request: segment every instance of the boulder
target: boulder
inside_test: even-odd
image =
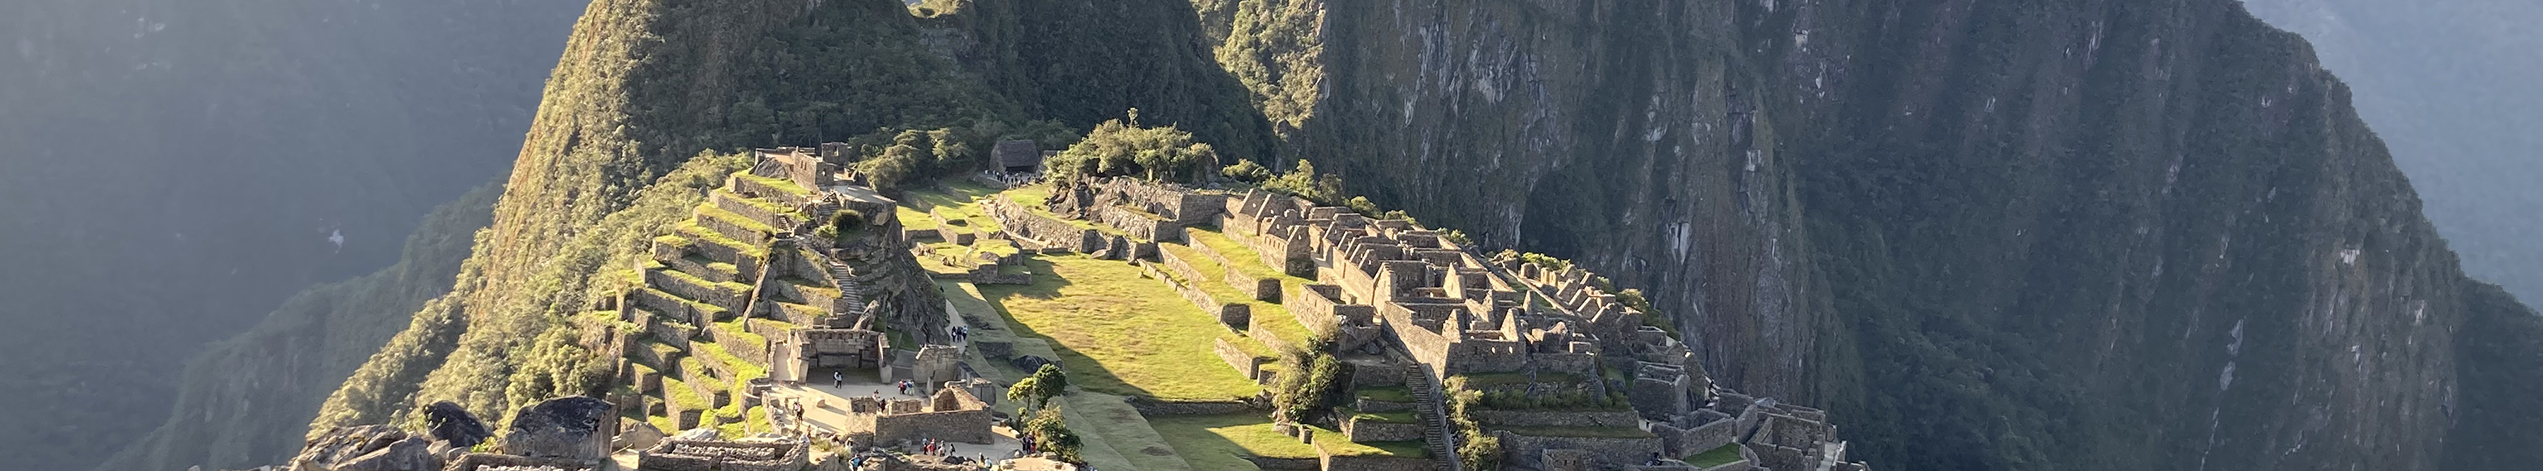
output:
[[[612,448],[617,449],[649,449],[660,443],[663,439],[667,438],[665,432],[648,422],[622,419],[621,431],[613,441]]]
[[[614,405],[600,399],[578,396],[553,399],[522,409],[514,416],[511,427],[502,441],[502,449],[509,454],[534,458],[553,458],[590,461],[606,457],[608,441],[603,427],[616,425],[611,416]]]
[[[1042,365],[1058,363],[1050,359],[1032,355],[1023,355],[1010,360],[1011,365],[1028,374],[1038,371]]]
[[[434,442],[421,437],[409,437],[377,450],[339,463],[334,466],[335,471],[437,471],[442,469],[443,462],[441,458],[430,453],[429,449]]]
[[[688,441],[701,441],[714,440],[718,438],[719,432],[715,429],[711,427],[701,427],[684,431],[672,437],[673,440]]]
[[[461,406],[450,401],[440,401],[426,407],[424,413],[429,430],[435,439],[449,442],[451,447],[464,449],[473,447],[492,436],[492,432],[480,421]]]
[[[291,460],[290,469],[294,471],[327,471],[335,469],[339,465],[389,447],[409,438],[406,432],[395,427],[385,425],[338,426],[317,437],[307,441],[302,451]]]

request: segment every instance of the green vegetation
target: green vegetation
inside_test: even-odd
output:
[[[1311,459],[1319,457],[1314,447],[1279,432],[1267,418],[1256,414],[1228,414],[1196,416],[1165,416],[1149,418],[1149,423],[1172,447],[1176,453],[1192,464],[1195,469],[1226,470],[1257,469],[1245,456],[1298,459]],[[1343,435],[1330,435],[1319,432],[1317,437],[1333,440]]]
[[[1067,376],[1055,365],[1045,364],[1033,374],[1011,385],[1006,393],[1006,398],[1017,403],[1026,411],[1038,410],[1052,399],[1064,393],[1068,385]]]
[[[1395,423],[1420,423],[1417,415],[1412,410],[1407,410],[1388,412],[1367,412],[1345,407],[1337,411],[1342,415],[1353,420]]]
[[[1744,459],[1740,453],[1742,446],[1738,443],[1728,443],[1681,459],[1696,468],[1706,468],[1724,465]]]
[[[1017,430],[1026,436],[1033,438],[1043,451],[1055,454],[1061,461],[1074,462],[1084,462],[1079,452],[1082,443],[1078,435],[1067,427],[1062,407],[1054,406],[1039,409],[1038,412],[1023,422],[1023,426]]]
[[[1149,180],[1183,182],[1196,180],[1208,173],[1206,169],[1215,168],[1219,156],[1210,144],[1196,142],[1191,134],[1170,126],[1151,128],[1138,125],[1138,110],[1131,109],[1127,123],[1121,120],[1108,120],[1096,126],[1084,139],[1046,160],[1044,166],[1055,181],[1068,182],[1091,176],[1138,176]]]
[[[1306,374],[1279,374],[1273,390],[1274,417],[1302,423],[1311,422],[1324,411],[1342,401],[1341,389],[1348,385],[1339,382],[1342,371],[1341,362],[1316,345],[1293,346],[1282,354],[1281,370],[1285,372],[1302,372]]]
[[[1142,276],[1140,269],[1122,263],[1077,255],[1029,258],[1027,264],[1037,275],[1032,285],[979,287],[997,311],[1022,335],[1048,338],[1071,374],[1071,382],[1086,389],[1125,395],[1141,395],[1167,399],[1223,400],[1255,394],[1260,388],[1215,359],[1213,339],[1228,331],[1159,282]]]

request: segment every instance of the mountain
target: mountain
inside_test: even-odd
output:
[[[430,213],[406,244],[404,259],[380,272],[340,282],[322,284],[293,296],[247,332],[216,343],[184,365],[174,410],[166,422],[95,468],[101,470],[184,469],[198,464],[215,469],[236,469],[283,462],[304,442],[299,428],[312,419],[326,394],[411,320],[406,316],[447,291],[474,241],[472,234],[488,225],[499,189],[486,185]]]
[[[1221,60],[1243,71],[1267,110],[1291,110],[1286,155],[1341,171],[1355,190],[1491,245],[1544,248],[1655,294],[1653,305],[1678,314],[1715,378],[1740,389],[1829,406],[1862,458],[1888,469],[2468,469],[2529,460],[2543,433],[2536,409],[2538,319],[2496,288],[2465,277],[2389,153],[2351,107],[2348,87],[2318,65],[2304,40],[2257,21],[2232,0],[2142,2],[1485,2],[1223,2]]]
[[[1746,2],[1138,0],[1099,3],[985,2],[603,0],[592,5],[569,43],[503,195],[451,293],[432,303],[330,397],[312,427],[409,420],[414,404],[447,399],[487,412],[598,386],[563,322],[620,285],[643,240],[677,218],[743,146],[800,145],[1051,117],[1081,129],[1118,108],[1186,128],[1230,154],[1284,164],[1305,158],[1344,175],[1348,190],[1469,234],[1483,246],[1542,249],[1644,290],[1693,342],[1712,377],[1741,390],[1829,407],[1857,457],[1885,469],[2489,469],[2533,463],[2543,435],[2543,320],[2497,287],[2467,278],[2390,153],[2352,107],[2348,87],[2316,62],[2310,45],[2224,0],[2117,2]]]
[[[2254,15],[2305,37],[2319,50],[2323,65],[2353,84],[2359,112],[2392,149],[2396,164],[2410,176],[2426,202],[2427,215],[2461,256],[2467,273],[2500,284],[2523,300],[2543,300],[2543,247],[2529,236],[2543,231],[2543,196],[2531,191],[2531,177],[2543,173],[2543,136],[2530,131],[2543,128],[2543,92],[2532,88],[2533,77],[2543,76],[2543,57],[2531,52],[2543,47],[2543,38],[2528,26],[2543,21],[2543,3],[2490,0],[2421,2],[2246,0]]]
[[[0,240],[16,260],[0,268],[0,356],[0,394],[15,399],[0,420],[31,425],[0,432],[0,469],[85,469],[161,424],[174,409],[185,361],[220,339],[246,332],[298,290],[368,274],[400,261],[400,243],[428,211],[501,174],[536,101],[538,78],[548,71],[578,6],[549,1],[477,0],[426,2],[219,0],[34,0],[0,6],[0,198],[13,202],[0,209]],[[370,313],[397,324],[412,310]]]

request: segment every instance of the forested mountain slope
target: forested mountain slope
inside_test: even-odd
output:
[[[1201,2],[1229,26],[1220,58],[1244,74],[1267,106],[1316,96],[1287,137],[1288,154],[1341,170],[1357,190],[1493,244],[1549,248],[1652,292],[1694,336],[1714,376],[1738,388],[1832,406],[1864,459],[1891,469],[2436,469],[2528,463],[2542,439],[2536,317],[2494,288],[2465,278],[2383,146],[2350,109],[2348,89],[2316,64],[2303,40],[2258,22],[2231,0],[2142,2],[1485,2]]]
[[[548,72],[578,6],[545,0],[465,0],[422,2],[219,0],[31,0],[0,3],[0,200],[0,241],[13,259],[0,267],[0,358],[0,396],[12,398],[0,420],[17,425],[0,433],[0,469],[87,469],[166,420],[176,404],[184,361],[215,341],[247,331],[295,291],[376,271],[399,261],[400,244],[427,211],[502,173],[535,104],[538,79]],[[376,312],[385,322],[400,323],[405,312]]]
[[[2429,218],[2462,257],[2467,273],[2501,285],[2528,303],[2543,299],[2543,246],[2532,236],[2543,231],[2543,194],[2531,191],[2534,177],[2543,174],[2543,135],[2531,131],[2543,128],[2543,91],[2532,86],[2543,76],[2543,35],[2532,28],[2543,21],[2543,3],[2515,0],[2463,0],[2436,2],[2360,0],[2246,0],[2254,15],[2307,38],[2320,54],[2323,64],[2353,86],[2358,111],[2391,148],[2397,165],[2409,175],[2425,201]]]

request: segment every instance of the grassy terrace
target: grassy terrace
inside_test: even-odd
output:
[[[755,259],[765,260],[768,255],[765,247],[745,243],[725,236],[721,233],[697,224],[693,220],[680,224],[675,230],[675,235],[696,242],[714,244],[731,248],[740,253]]]
[[[1340,413],[1354,419],[1360,420],[1393,423],[1420,423],[1414,411],[1408,410],[1389,412],[1372,412],[1360,411],[1346,407],[1340,409]]]
[[[926,211],[919,210],[907,205],[895,207],[895,216],[901,224],[905,230],[935,231],[939,227]]]
[[[740,178],[754,181],[787,193],[799,196],[813,196],[812,190],[804,188],[790,180],[758,176],[751,174],[747,171],[733,173],[733,175]]]
[[[1739,452],[1742,445],[1735,443],[1727,443],[1713,449],[1682,458],[1682,460],[1693,466],[1700,468],[1707,468],[1731,463],[1743,459]]]
[[[1256,394],[1260,388],[1215,358],[1213,339],[1230,332],[1156,280],[1146,279],[1138,268],[1125,263],[1074,255],[1029,259],[1028,266],[1038,275],[1032,285],[979,287],[990,303],[1023,336],[1047,338],[1072,375],[1071,383],[1092,391],[1175,400],[1223,400]]]
[[[695,208],[701,217],[709,217],[725,221],[747,230],[764,234],[773,234],[779,230],[762,222],[741,214],[732,212],[710,203],[702,203]]]
[[[1224,280],[1225,268],[1197,249],[1181,244],[1160,244],[1160,249],[1170,252],[1190,265],[1205,278],[1198,280],[1186,280],[1222,303],[1242,301],[1250,305],[1252,323],[1249,327],[1271,329],[1276,336],[1292,345],[1310,338],[1310,332],[1281,304],[1255,301]],[[1177,276],[1170,271],[1169,276]]]
[[[784,214],[802,216],[801,213],[768,200],[750,197],[733,192],[728,188],[717,188],[713,192],[721,194],[730,199],[775,214]]]
[[[1250,456],[1277,458],[1317,458],[1314,447],[1277,432],[1268,418],[1253,414],[1232,414],[1203,416],[1171,416],[1151,418],[1150,423],[1180,455],[1197,469],[1226,470],[1251,470],[1259,468],[1241,457]],[[1319,432],[1318,437],[1339,437],[1339,434],[1327,435]]]
[[[1376,401],[1395,402],[1413,402],[1417,399],[1407,389],[1400,387],[1366,388],[1360,388],[1355,392],[1358,398]]]

